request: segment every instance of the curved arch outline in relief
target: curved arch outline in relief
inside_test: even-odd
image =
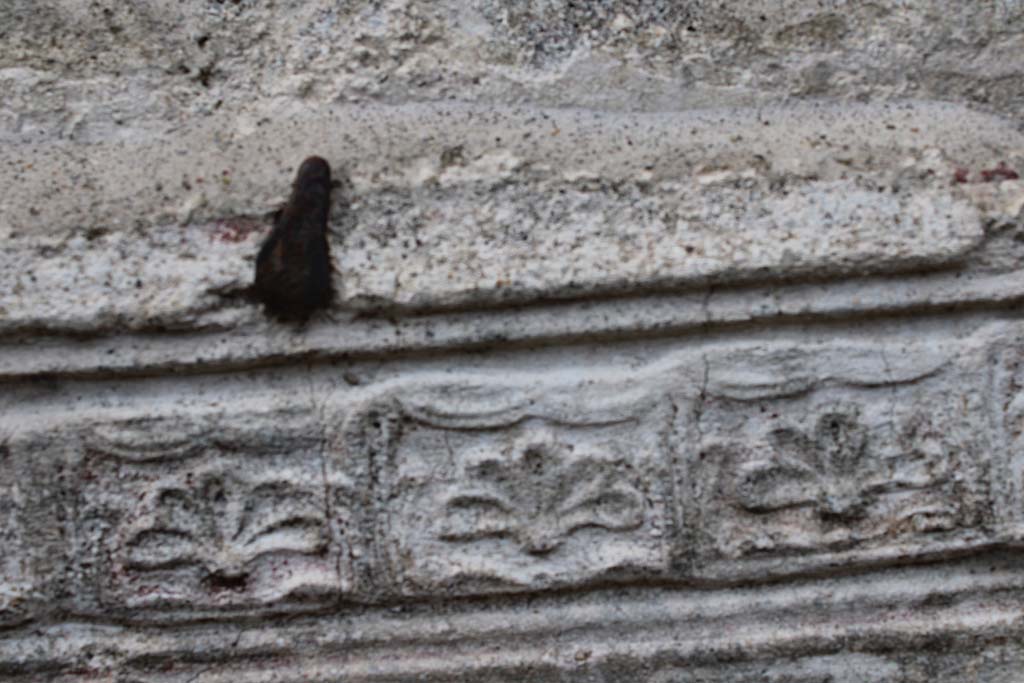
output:
[[[183,459],[193,457],[213,445],[216,432],[217,416],[198,416],[162,417],[141,417],[95,423],[89,426],[84,437],[86,450],[105,456],[117,458],[129,462],[151,462]]]
[[[84,544],[95,547],[90,567],[99,586],[100,602],[135,608],[175,607],[195,611],[261,607],[335,594],[343,587],[328,518],[318,436],[312,436],[303,411],[290,411],[290,417],[302,417],[304,421],[284,427],[279,411],[261,415],[274,426],[256,431],[237,427],[239,416],[197,415],[134,418],[90,426],[82,437],[85,454],[83,475],[87,482],[97,478],[96,468],[103,470],[104,492],[87,497],[90,507],[77,522]],[[239,459],[266,458],[264,466],[241,467]],[[296,450],[303,461],[288,463]]]
[[[589,445],[582,450],[574,431],[628,427],[627,431],[649,428],[644,424],[655,419],[659,448],[663,447],[668,420],[656,417],[656,397],[649,396],[638,406],[632,393],[616,407],[602,399],[595,422],[582,402],[567,400],[568,392],[544,387],[532,392],[517,385],[491,385],[481,395],[479,387],[449,383],[441,385],[396,386],[367,401],[347,422],[344,441],[361,455],[344,459],[362,469],[364,509],[372,516],[358,525],[375,531],[362,537],[372,548],[362,574],[373,591],[426,589],[409,576],[410,551],[396,537],[402,530],[392,526],[401,495],[397,461],[403,437],[417,429],[436,430],[446,444],[446,434],[491,435],[501,449],[460,455],[459,473],[431,495],[439,510],[425,529],[435,542],[455,548],[486,540],[511,541],[525,556],[541,561],[550,553],[557,553],[570,536],[584,529],[599,529],[613,533],[635,531],[650,520],[650,490],[660,482],[641,482],[647,472],[635,471],[621,444],[609,444],[600,454]],[[537,587],[531,581],[515,579],[507,572],[493,570],[477,553],[476,560],[452,567],[445,584],[486,591]],[[641,469],[666,466],[664,453],[651,456],[658,463],[641,462]],[[438,455],[438,461],[457,457],[450,451]],[[415,453],[430,459],[431,454]]]

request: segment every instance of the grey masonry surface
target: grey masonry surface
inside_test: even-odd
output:
[[[716,2],[481,0],[335,2],[11,0],[0,7],[0,526],[0,679],[30,682],[577,681],[845,683],[1024,679],[1024,122],[1024,3],[722,1]],[[329,225],[335,304],[303,326],[275,324],[247,296],[257,251],[303,157],[323,155],[338,177]]]

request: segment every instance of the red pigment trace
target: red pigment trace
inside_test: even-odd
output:
[[[979,170],[980,178],[981,179],[973,182],[984,182],[986,183],[1001,180],[1015,180],[1020,178],[1019,174],[1014,170],[1007,166],[1005,162],[1000,162],[995,168]],[[969,178],[969,169],[962,167],[958,167],[954,169],[953,180],[954,185],[972,182]]]
[[[215,234],[211,237],[224,242],[237,243],[244,241],[253,233],[261,230],[261,224],[257,221],[247,219],[235,218],[217,222]]]
[[[998,179],[1005,180],[1015,180],[1020,177],[1018,173],[1006,166],[1005,162],[1000,162],[994,169],[984,169],[980,172],[983,182],[991,182]]]

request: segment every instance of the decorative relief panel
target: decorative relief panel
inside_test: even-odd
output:
[[[813,566],[843,552],[846,564],[950,550],[992,540],[993,510],[989,489],[991,441],[985,416],[984,376],[970,359],[950,359],[927,368],[864,372],[856,363],[857,350],[834,349],[808,353],[797,349],[780,349],[777,354],[763,354],[744,387],[728,357],[709,359],[709,384],[689,432],[698,438],[687,459],[694,483],[693,514],[700,517],[698,534],[703,563],[711,575],[771,571],[776,560],[787,557],[789,572],[808,567],[793,556],[805,556]],[[880,350],[886,363],[926,364],[929,353],[920,349]],[[728,368],[729,382],[717,381],[715,367]]]
[[[78,565],[82,581],[94,587],[100,609],[153,609],[161,619],[177,610],[194,613],[263,609],[295,610],[336,601],[348,587],[339,540],[333,535],[329,519],[329,501],[347,498],[334,490],[344,488],[337,478],[324,482],[321,429],[299,410],[251,416],[260,429],[244,430],[220,426],[217,418],[170,417],[99,424],[84,434],[79,476],[82,482],[76,526]],[[232,426],[249,422],[246,415],[231,415]]]
[[[349,444],[362,444],[369,467],[370,493],[365,498],[377,566],[372,572],[375,591],[425,594],[442,590],[465,594],[537,589],[661,573],[665,568],[669,500],[664,444],[668,420],[665,408],[650,400],[598,407],[507,387],[478,388],[453,386],[448,389],[393,393],[370,404],[349,426]]]
[[[1002,520],[1013,529],[1012,534],[1018,539],[1024,537],[1024,336],[1017,333],[996,346],[994,353],[993,393],[992,410],[996,427],[1000,435],[999,444],[1000,450],[1005,452],[1007,461],[1006,476],[999,479],[996,493],[1003,504]]]
[[[54,585],[52,579],[60,573],[63,556],[53,492],[44,469],[48,465],[38,462],[39,444],[12,438],[0,432],[0,545],[0,627],[15,624],[30,617],[40,602],[52,595]]]
[[[19,621],[23,614],[23,602],[30,593],[32,572],[29,566],[30,562],[25,544],[24,529],[21,523],[21,513],[24,507],[23,493],[15,482],[3,481],[0,485],[0,540],[5,551],[0,559],[0,625]],[[9,460],[9,453],[5,443],[1,448],[5,460]]]
[[[767,448],[764,453],[737,458],[732,464],[731,480],[728,486],[737,505],[750,513],[772,513],[791,509],[806,508],[820,520],[838,522],[836,540],[881,534],[907,523],[917,531],[946,530],[956,527],[957,505],[940,492],[942,484],[951,481],[957,444],[943,442],[936,425],[918,414],[902,425],[892,451],[886,455],[869,450],[869,429],[860,419],[859,408],[824,408],[807,433],[793,427],[782,427],[766,433]],[[906,492],[915,502],[909,505],[889,506],[893,514],[871,517],[867,509],[886,500],[887,493]]]

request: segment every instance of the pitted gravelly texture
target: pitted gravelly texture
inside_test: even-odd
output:
[[[677,182],[683,185],[749,184],[751,176],[778,186],[801,182],[865,177],[874,187],[897,191],[930,185],[949,186],[958,168],[975,173],[1003,162],[1016,169],[1024,159],[1024,137],[1006,120],[982,115],[961,107],[923,102],[904,102],[874,106],[813,104],[747,109],[634,115],[578,109],[560,110],[459,105],[359,106],[330,107],[257,124],[248,118],[225,115],[182,125],[171,133],[128,142],[82,145],[71,142],[17,145],[3,150],[0,180],[11,189],[0,206],[0,227],[9,238],[36,236],[62,240],[71,231],[84,233],[148,227],[171,219],[182,223],[269,212],[287,196],[288,181],[304,155],[317,151],[350,177],[356,195],[391,189],[426,191],[480,181],[510,185],[537,185],[547,180],[578,183]]]
[[[1020,0],[975,3],[670,0],[179,0],[9,0],[0,6],[0,680],[22,683],[566,682],[595,683],[1018,683],[1024,666],[1024,11]],[[336,303],[300,325],[268,319],[251,294],[256,255],[302,159],[322,155],[336,177],[329,229]]]
[[[981,216],[967,203],[953,200],[946,191],[895,196],[864,190],[849,182],[813,183],[774,197],[767,189],[739,187],[714,188],[694,197],[692,188],[676,182],[596,187],[591,183],[550,184],[535,192],[479,184],[434,196],[413,195],[399,214],[368,206],[367,220],[350,235],[340,260],[346,300],[357,305],[453,306],[651,289],[790,277],[841,277],[936,265],[956,260],[982,242]]]
[[[74,140],[85,142],[143,139],[170,131],[187,122],[224,114],[246,117],[253,125],[285,119],[338,102],[395,103],[449,101],[641,111],[668,111],[701,107],[750,106],[797,97],[850,101],[910,98],[952,101],[1017,118],[1024,105],[1022,81],[1024,4],[1014,0],[970,4],[931,0],[908,3],[827,3],[805,0],[604,0],[574,3],[544,0],[471,0],[352,2],[289,0],[268,5],[252,0],[111,3],[70,0],[13,0],[0,9],[0,77],[5,103],[0,109],[0,141]]]
[[[1024,159],[1024,139],[1002,121],[947,105],[904,103],[898,105],[843,107],[819,105],[769,109],[654,115],[422,105],[398,108],[335,108],[316,118],[296,119],[247,131],[200,126],[138,144],[15,146],[0,174],[13,192],[4,198],[0,227],[8,236],[0,299],[4,330],[41,329],[87,332],[118,327],[132,329],[220,327],[251,321],[260,314],[243,296],[252,276],[253,257],[269,221],[263,218],[283,196],[303,144],[325,155],[348,181],[335,194],[332,243],[340,309],[445,308],[746,282],[801,278],[830,279],[950,265],[985,245],[984,225],[1012,220],[1024,199],[1022,181],[954,183],[959,168],[976,175],[1006,159]],[[1020,245],[998,245],[1003,270],[1015,267]],[[137,159],[161,160],[144,174],[137,171]]]

